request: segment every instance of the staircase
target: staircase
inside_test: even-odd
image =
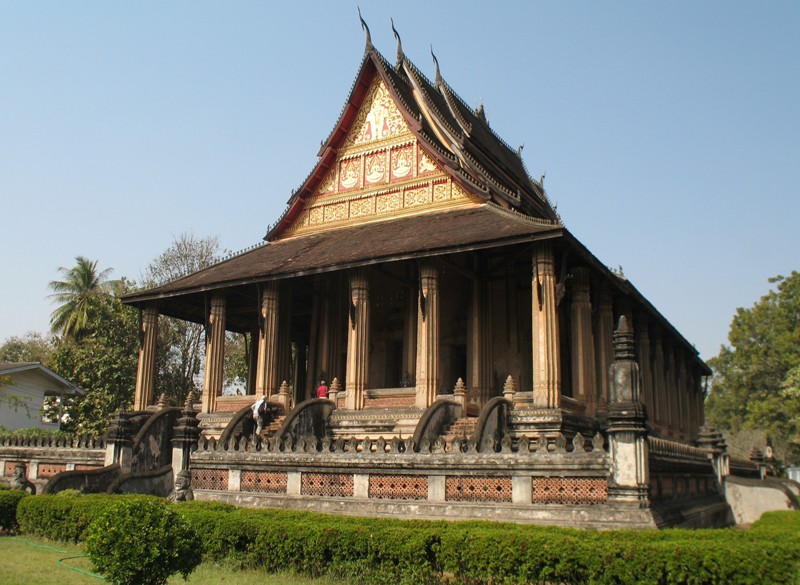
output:
[[[286,417],[285,415],[281,415],[274,418],[267,426],[263,428],[261,436],[262,438],[271,437],[279,430],[282,424]]]
[[[452,443],[456,438],[469,439],[474,432],[478,421],[478,417],[465,417],[459,419],[453,424],[443,433],[442,438],[446,445],[448,452]]]

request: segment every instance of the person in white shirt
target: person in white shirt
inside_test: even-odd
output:
[[[263,424],[266,418],[267,403],[267,399],[266,395],[263,395],[251,405],[253,419],[256,425],[256,435],[260,435],[263,429]]]

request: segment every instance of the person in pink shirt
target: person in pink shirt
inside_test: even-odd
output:
[[[326,399],[328,396],[328,387],[326,384],[325,380],[322,380],[318,388],[317,389],[317,398],[321,398]]]

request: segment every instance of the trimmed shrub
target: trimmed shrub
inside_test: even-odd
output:
[[[164,585],[172,574],[179,573],[185,578],[200,564],[202,541],[198,535],[178,514],[162,501],[153,499],[141,500],[119,501],[91,523],[87,532],[86,549],[95,569],[116,585]]]
[[[29,495],[26,491],[6,489],[0,492],[0,531],[12,533],[17,531],[19,527],[17,520],[17,511],[18,505],[22,499]]]
[[[92,521],[98,517],[118,501],[158,500],[153,496],[89,494],[66,497],[54,495],[37,495],[23,500],[18,507],[17,518],[22,532],[56,541],[80,542],[85,540],[85,533]]]
[[[326,575],[360,584],[460,583],[466,585],[516,583],[673,584],[798,583],[800,560],[800,511],[767,513],[749,529],[606,531],[583,530],[489,522],[452,522],[337,516],[290,510],[237,508],[227,504],[193,501],[168,506],[204,537],[201,550],[204,560],[241,567],[260,568],[268,572],[289,571],[314,576]],[[143,496],[84,496],[73,497],[35,496],[23,499],[17,508],[22,530],[52,538],[81,540],[89,521],[110,505],[124,499],[148,499]]]

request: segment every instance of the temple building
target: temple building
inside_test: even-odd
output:
[[[190,469],[196,497],[242,503],[370,514],[406,514],[575,524],[575,509],[583,509],[582,526],[710,525],[729,522],[730,512],[719,487],[728,470],[719,436],[703,427],[704,377],[711,373],[695,349],[621,273],[610,270],[566,229],[541,183],[530,176],[518,150],[512,149],[489,126],[482,107],[471,109],[443,78],[436,63],[433,81],[405,57],[399,38],[396,63],[389,62],[372,46],[367,29],[367,47],[348,97],[311,170],[261,244],[184,278],[124,298],[141,311],[141,342],[134,411],[154,412],[155,348],[161,314],[206,326],[206,357],[200,408],[184,408],[183,449],[177,469]],[[246,335],[250,347],[246,396],[223,396],[225,334],[230,331]],[[260,436],[253,435],[250,406],[263,394],[269,401],[271,422]],[[330,384],[329,398],[317,398],[316,389],[322,380]],[[189,438],[193,412],[197,412],[199,440]],[[122,437],[122,421],[109,436]]]
[[[710,373],[692,345],[621,275],[606,268],[563,225],[540,182],[530,177],[521,156],[492,131],[482,110],[469,108],[437,71],[432,82],[399,51],[394,65],[369,45],[338,121],[320,150],[318,163],[289,201],[287,209],[267,233],[264,244],[190,276],[128,297],[126,302],[142,309],[144,335],[136,391],[136,409],[153,404],[154,352],[159,313],[206,325],[209,332],[201,408],[209,430],[220,424],[214,417],[243,403],[222,395],[224,331],[244,333],[251,342],[248,394],[265,394],[287,411],[312,396],[321,380],[338,382],[336,418],[369,434],[369,411],[396,408],[399,423],[416,418],[462,379],[466,416],[476,416],[491,398],[502,395],[509,376],[515,387],[514,406],[528,418],[530,433],[600,428],[608,401],[613,328],[623,314],[633,326],[637,358],[642,374],[642,394],[652,433],[676,439],[693,440],[703,422],[703,377]]]

